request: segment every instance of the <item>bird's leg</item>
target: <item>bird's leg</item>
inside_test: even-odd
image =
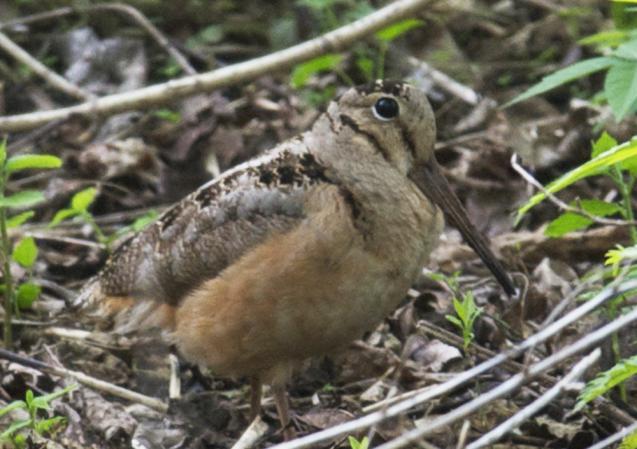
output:
[[[279,418],[283,432],[284,439],[287,441],[294,439],[296,435],[294,430],[291,426],[289,413],[288,398],[287,392],[284,384],[275,383],[272,387],[272,389]]]
[[[250,406],[251,404],[250,413],[250,420],[252,421],[259,415],[261,406],[262,390],[262,382],[260,378],[256,376],[250,378],[251,388],[251,395]]]

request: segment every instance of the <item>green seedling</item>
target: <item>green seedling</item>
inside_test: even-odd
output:
[[[473,331],[475,321],[482,314],[482,309],[475,304],[473,293],[470,291],[461,295],[462,301],[456,297],[453,298],[453,304],[456,315],[446,315],[445,318],[459,328],[462,334],[463,340],[463,347],[466,351],[472,342],[473,342],[475,335]]]
[[[475,336],[473,330],[475,322],[482,313],[483,309],[477,306],[472,292],[462,292],[458,280],[459,272],[455,272],[450,276],[438,273],[430,273],[429,277],[434,280],[446,284],[453,295],[453,303],[455,315],[446,315],[445,318],[460,329],[463,339],[463,347],[466,351],[473,341]]]
[[[108,244],[108,239],[96,222],[89,208],[93,203],[97,194],[97,188],[91,187],[73,194],[69,207],[58,211],[48,226],[53,227],[65,220],[76,217],[85,223],[89,225],[95,234],[99,243]]]
[[[20,226],[34,215],[33,211],[24,210],[44,201],[44,195],[41,191],[33,190],[21,190],[7,196],[7,188],[11,175],[26,170],[59,168],[63,162],[58,158],[51,155],[42,155],[26,154],[7,157],[6,141],[0,141],[0,253],[3,276],[1,287],[4,293],[4,345],[9,349],[12,345],[12,319],[15,308],[21,305],[30,305],[39,294],[39,287],[29,282],[19,285],[16,291],[11,274],[11,262],[15,261],[30,271],[37,256],[37,248],[32,238],[28,237],[19,242],[13,251],[8,234],[8,228]],[[16,210],[23,211],[9,217],[8,212]]]
[[[356,439],[356,438],[352,436],[348,436],[348,442],[350,446],[351,449],[368,449],[369,447],[369,441],[368,437],[363,437],[360,441]]]
[[[632,198],[637,172],[637,138],[621,144],[604,132],[601,137],[594,143],[590,160],[563,175],[554,181],[545,186],[545,191],[537,193],[518,209],[516,223],[531,209],[546,199],[547,193],[554,194],[583,179],[594,176],[606,176],[612,180],[621,196],[620,201],[611,203],[595,199],[576,201],[573,205],[592,215],[604,217],[618,213],[625,219],[629,221],[634,221],[634,212],[632,206]],[[558,237],[574,230],[586,228],[592,224],[593,220],[582,214],[567,212],[561,215],[548,226],[546,232],[549,236]],[[630,229],[632,242],[637,244],[637,228],[633,225]]]
[[[601,396],[617,386],[623,383],[630,378],[634,377],[637,373],[637,355],[626,359],[622,360],[608,370],[597,374],[595,378],[588,382],[578,397],[575,407],[576,412],[582,410],[586,404]]]
[[[504,106],[507,107],[530,98],[544,93],[578,79],[583,78],[600,71],[606,71],[602,95],[608,103],[614,115],[618,121],[635,112],[637,108],[637,36],[634,31],[616,31],[616,33],[603,35],[599,34],[580,41],[580,43],[602,45],[606,55],[581,61],[559,70],[545,77],[541,81],[513,99]]]
[[[21,448],[25,446],[25,437],[22,432],[27,429],[30,429],[39,435],[44,436],[53,432],[65,423],[65,418],[57,416],[46,418],[42,418],[38,416],[40,411],[51,412],[50,402],[67,394],[77,388],[77,385],[71,385],[63,389],[47,395],[39,396],[35,396],[31,390],[26,391],[25,400],[15,401],[0,409],[0,417],[7,414],[12,411],[20,409],[27,410],[29,417],[26,419],[13,421],[8,428],[0,433],[0,442],[5,441],[11,441],[16,447]]]
[[[59,210],[54,216],[49,226],[53,227],[66,220],[77,217],[83,222],[89,225],[93,231],[99,243],[104,244],[108,250],[113,242],[127,233],[132,231],[136,232],[142,229],[157,218],[158,215],[156,211],[150,211],[137,219],[130,225],[121,228],[115,233],[111,235],[106,235],[99,226],[89,209],[96,197],[97,193],[97,189],[91,187],[78,192],[72,197],[69,208]]]

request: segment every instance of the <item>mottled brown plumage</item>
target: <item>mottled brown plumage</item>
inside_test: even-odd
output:
[[[282,422],[288,422],[283,389],[293,366],[305,358],[327,352],[352,340],[373,327],[400,302],[436,244],[444,222],[441,209],[448,213],[509,293],[514,291],[509,279],[484,242],[467,221],[464,211],[439,172],[433,153],[435,137],[434,116],[424,93],[406,84],[379,81],[369,86],[349,90],[320,116],[309,132],[282,143],[260,157],[227,171],[166,211],[158,221],[121,245],[98,276],[87,287],[77,301],[118,316],[121,329],[130,330],[155,324],[164,328],[186,359],[207,366],[219,375],[250,376],[258,393],[262,382],[273,384]]]

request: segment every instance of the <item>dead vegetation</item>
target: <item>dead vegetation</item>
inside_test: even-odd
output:
[[[0,132],[8,133],[8,153],[46,153],[61,157],[64,166],[53,172],[35,172],[15,178],[8,186],[9,192],[36,187],[47,196],[30,221],[10,231],[12,240],[33,235],[40,251],[31,275],[43,294],[14,321],[14,353],[37,361],[0,359],[0,409],[32,390],[39,396],[77,382],[90,385],[92,377],[112,385],[83,386],[53,402],[53,414],[66,417],[67,425],[47,437],[28,431],[26,447],[103,448],[138,447],[157,448],[230,448],[249,426],[248,387],[243,380],[212,377],[191,367],[169,363],[171,351],[156,335],[110,335],[92,327],[69,305],[82,284],[100,269],[107,256],[139,218],[161,210],[216,175],[308,127],[329,98],[343,90],[349,79],[358,84],[370,80],[362,67],[381,50],[369,32],[331,48],[345,51],[337,70],[314,74],[302,87],[291,87],[289,67],[299,67],[300,58],[249,76],[233,76],[233,63],[248,61],[317,36],[372,8],[366,1],[334,2],[339,22],[334,24],[308,1],[184,2],[150,1],[63,7],[61,2],[7,2],[0,10],[0,93]],[[630,243],[629,227],[605,222],[555,239],[545,236],[544,226],[558,215],[558,207],[550,200],[538,205],[514,227],[514,212],[535,190],[511,163],[513,153],[525,171],[543,185],[590,158],[590,144],[604,128],[621,143],[636,133],[634,115],[615,123],[605,107],[587,100],[603,80],[595,76],[505,109],[497,108],[541,77],[591,54],[577,40],[605,28],[610,16],[607,1],[539,1],[513,2],[430,2],[414,15],[425,23],[387,44],[384,76],[408,80],[427,91],[436,113],[438,126],[437,157],[473,220],[488,237],[521,288],[520,298],[509,301],[454,228],[448,226],[431,262],[402,305],[380,327],[343,351],[305,363],[290,389],[295,425],[301,435],[319,434],[317,447],[355,447],[346,437],[369,437],[376,448],[416,447],[407,438],[424,439],[423,447],[590,447],[635,423],[634,385],[628,382],[624,396],[612,394],[574,412],[581,381],[614,364],[614,357],[634,355],[634,310],[613,320],[598,306],[619,294],[593,274],[610,248]],[[474,340],[466,349],[458,328],[444,317],[453,312],[454,289],[471,293],[483,311],[474,324]],[[48,226],[58,210],[68,207],[73,195],[90,186],[98,189],[89,211],[107,240],[99,241],[94,226],[77,219]],[[254,441],[247,434],[239,447],[267,447],[281,442],[272,400],[265,400],[265,423],[253,422]],[[559,194],[566,203],[579,197],[612,198],[614,187],[595,177]],[[122,99],[149,86],[164,86],[160,100],[107,107],[98,98]],[[210,73],[218,68],[229,77],[202,90],[201,78],[176,88],[168,82]],[[0,417],[0,434],[22,416],[20,410]],[[514,415],[517,420],[490,441],[493,429]],[[80,103],[86,108],[57,116],[54,112]],[[182,386],[169,385],[172,366]],[[30,274],[17,266],[13,276],[19,280]],[[448,282],[432,279],[431,273],[446,273]],[[28,57],[18,58],[13,45],[26,50]],[[281,447],[308,447],[302,440]],[[621,290],[628,293],[636,287],[628,282]],[[144,395],[123,398],[128,390]]]

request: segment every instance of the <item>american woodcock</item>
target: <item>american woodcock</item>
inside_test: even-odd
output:
[[[509,294],[515,292],[512,283],[482,237],[470,223],[460,203],[441,174],[434,155],[435,117],[423,91],[403,83],[377,81],[371,85],[348,90],[318,118],[310,130],[281,144],[261,156],[228,170],[164,212],[154,224],[125,241],[114,253],[100,274],[87,285],[77,302],[119,316],[120,327],[127,330],[151,326],[164,328],[185,359],[209,367],[215,374],[247,377],[252,380],[252,412],[258,414],[262,383],[270,383],[283,427],[289,422],[285,389],[292,367],[305,358],[326,353],[357,338],[378,324],[405,296],[437,242],[443,226],[443,211],[451,219]]]

